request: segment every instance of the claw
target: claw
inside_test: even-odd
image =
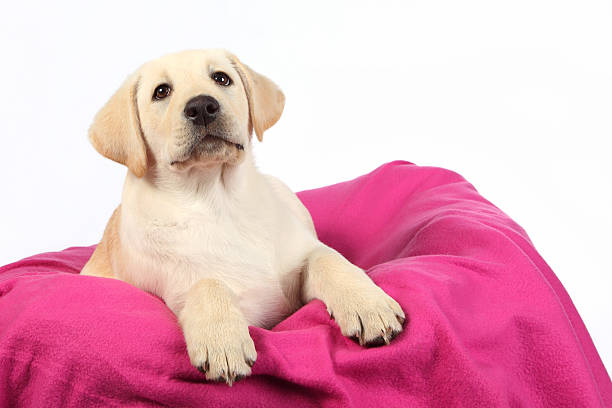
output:
[[[364,332],[364,328],[363,323],[361,318],[358,313],[357,315],[360,325],[360,329],[358,332],[359,340],[359,344],[362,346],[364,346],[366,342],[365,343]]]
[[[226,381],[229,386],[231,387],[235,379],[235,374],[236,373],[232,372],[231,373],[230,372]]]
[[[219,376],[220,377],[215,378],[214,381],[221,382],[225,382],[229,385],[231,386],[231,379],[228,379],[228,376],[226,376],[226,373],[224,369]]]
[[[364,340],[361,331],[358,331],[350,337],[352,340],[356,342],[362,346],[364,345]]]
[[[391,333],[391,328],[387,328],[383,334],[382,336],[384,341],[386,345],[389,345],[390,341],[390,339],[389,337]]]

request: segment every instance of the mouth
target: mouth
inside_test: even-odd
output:
[[[222,143],[231,146],[235,147],[239,151],[243,151],[245,145],[231,141],[224,137],[217,135],[211,134],[207,134],[197,143],[195,143],[191,146],[184,159],[171,161],[169,165],[173,166],[182,164],[192,159],[192,157],[198,146],[201,143],[207,142],[212,143]]]
[[[209,139],[217,139],[224,142],[228,143],[235,146],[238,150],[244,150],[244,146],[241,144],[233,142],[223,137],[217,135],[207,134],[204,138],[204,140]]]

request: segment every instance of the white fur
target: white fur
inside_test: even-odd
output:
[[[130,261],[122,275],[126,281],[162,297],[177,315],[183,306],[185,294],[194,283],[203,278],[214,278],[223,281],[238,297],[240,307],[250,325],[267,327],[275,323],[292,311],[282,291],[281,278],[288,273],[300,268],[307,256],[319,243],[306,215],[306,210],[288,188],[282,189],[278,180],[262,174],[255,169],[249,145],[245,162],[231,169],[195,170],[210,173],[188,178],[193,183],[185,185],[185,178],[164,180],[159,183],[165,187],[153,186],[149,180],[128,174],[123,191],[120,227],[120,241]]]

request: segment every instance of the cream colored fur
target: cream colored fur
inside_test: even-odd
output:
[[[303,304],[315,298],[322,300],[339,325],[344,335],[358,338],[361,344],[387,343],[402,330],[404,314],[399,305],[372,282],[364,272],[318,240],[309,213],[296,196],[278,179],[260,173],[255,166],[251,142],[252,130],[261,141],[264,132],[280,118],[284,105],[284,95],[273,82],[244,65],[234,56],[223,50],[178,52],[147,63],[131,75],[95,118],[90,130],[90,141],[101,154],[128,167],[121,204],[110,219],[101,242],[81,274],[120,279],[161,297],[178,318],[186,339],[187,349],[192,364],[206,373],[206,378],[231,382],[250,374],[256,358],[255,348],[248,332],[248,325],[271,327]],[[193,129],[182,114],[187,101],[198,95],[210,95],[217,99],[221,108],[219,117],[203,131]],[[171,84],[171,94],[163,100],[154,100],[152,96],[157,86],[164,83]],[[226,88],[213,81],[210,75],[220,71],[229,75],[233,83]],[[208,133],[222,136],[225,142],[208,138]],[[198,150],[192,148],[198,144],[205,146]]]

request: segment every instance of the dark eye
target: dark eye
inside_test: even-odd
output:
[[[222,72],[217,72],[213,73],[212,78],[218,84],[223,86],[227,86],[231,85],[232,82],[230,78],[226,73]]]
[[[153,94],[153,99],[158,100],[164,99],[165,98],[171,93],[171,89],[169,85],[167,84],[162,84],[158,86],[157,86]]]

